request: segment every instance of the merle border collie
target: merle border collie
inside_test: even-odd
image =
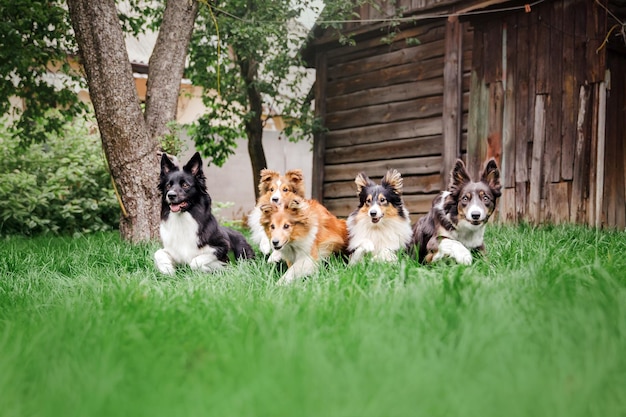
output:
[[[220,226],[211,211],[211,199],[206,188],[206,178],[203,172],[201,156],[196,152],[182,169],[164,153],[161,157],[161,167],[159,189],[162,197],[161,212],[160,235],[163,245],[154,255],[156,266],[161,273],[170,275],[174,274],[176,265],[186,264],[196,271],[211,272],[222,268],[229,262],[228,253],[232,251],[236,259],[254,259],[254,252],[242,234],[229,228]]]
[[[434,262],[445,257],[451,257],[458,263],[468,265],[472,263],[472,251],[485,253],[484,233],[487,222],[495,209],[497,201],[501,194],[500,174],[494,159],[490,159],[486,165],[479,181],[472,181],[462,160],[458,159],[450,174],[448,190],[440,193],[434,200],[430,212],[416,223],[413,228],[413,245],[418,255],[418,260],[423,263]]]
[[[402,196],[403,179],[397,170],[391,168],[383,177],[380,186],[371,180],[367,175],[361,172],[356,177],[357,192],[359,199],[359,206],[347,217],[347,224],[349,235],[349,242],[348,251],[350,255],[349,265],[357,264],[366,254],[371,254],[372,260],[376,261],[393,262],[397,260],[397,251],[406,249],[411,240],[412,232],[409,214],[403,203]]]

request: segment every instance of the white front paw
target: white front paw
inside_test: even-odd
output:
[[[267,262],[270,263],[277,263],[281,261],[282,259],[282,255],[280,251],[278,251],[274,250],[270,255],[268,258]]]
[[[449,239],[442,239],[439,245],[438,251],[433,258],[433,261],[436,261],[446,256],[453,258],[458,263],[464,265],[471,265],[472,261],[472,256],[470,251],[464,245],[459,242],[455,240]]]
[[[363,257],[365,253],[365,251],[362,247],[358,247],[350,256],[349,265],[354,265],[360,262]]]
[[[389,262],[396,262],[397,260],[397,256],[395,252],[389,249],[385,249],[372,258],[376,261]]]
[[[175,275],[175,269],[173,261],[169,254],[163,249],[159,249],[154,255],[155,264],[157,268],[162,274],[169,275]]]
[[[259,247],[261,251],[264,255],[266,255],[270,253],[272,249],[269,238],[265,237],[263,237],[259,243]]]

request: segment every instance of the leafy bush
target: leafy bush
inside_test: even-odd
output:
[[[0,157],[2,161],[0,165],[0,235],[31,235],[47,233],[76,235],[117,228],[119,220],[119,209],[103,157],[103,153],[98,136],[90,133],[84,122],[67,125],[63,137],[50,135],[45,143],[36,143],[25,145],[16,140],[4,129],[0,129]]]

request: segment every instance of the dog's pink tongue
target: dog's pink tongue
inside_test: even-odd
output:
[[[181,209],[181,204],[170,204],[170,210],[173,212],[179,212]]]

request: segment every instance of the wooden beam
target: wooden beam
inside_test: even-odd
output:
[[[586,212],[585,207],[585,193],[587,189],[586,184],[585,161],[587,150],[585,145],[586,141],[586,133],[585,128],[587,116],[587,110],[590,93],[590,86],[586,84],[580,86],[579,97],[579,107],[576,128],[576,143],[574,157],[574,165],[572,187],[570,209],[570,222],[575,223],[582,223]]]
[[[600,228],[602,225],[602,210],[604,201],[605,157],[606,131],[606,85],[604,81],[599,84],[598,111],[597,145],[596,166],[596,176],[595,227]]]
[[[461,57],[463,49],[462,46],[462,38],[463,26],[456,17],[450,17],[446,24],[444,68],[443,111],[443,147],[442,186],[445,187],[448,181],[448,176],[452,169],[456,160],[460,155],[462,104],[462,66]]]
[[[324,171],[325,159],[324,159],[326,144],[326,132],[322,132],[314,133],[312,173],[313,177],[311,182],[312,186],[312,198],[322,201],[323,197]],[[316,55],[316,61],[315,65],[316,69],[315,96],[315,111],[316,117],[322,120],[322,125],[325,126],[326,106],[327,63],[326,52],[321,52]]]
[[[545,139],[545,102],[546,96],[543,94],[537,94],[535,100],[534,117],[533,141],[530,180],[529,209],[529,218],[532,223],[538,224],[541,220],[541,202],[542,180],[542,167]]]

